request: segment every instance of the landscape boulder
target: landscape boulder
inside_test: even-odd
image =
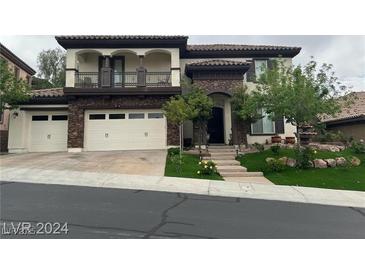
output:
[[[292,158],[287,158],[287,160],[286,165],[290,167],[295,167],[296,165],[296,160]]]
[[[345,158],[343,157],[337,157],[335,158],[336,162],[336,165],[339,166],[346,166],[347,162]]]
[[[271,157],[268,157],[265,159],[266,163],[270,163],[274,161],[275,161],[275,159]]]
[[[328,167],[336,167],[336,160],[334,159],[324,159],[324,160],[327,164]]]
[[[353,155],[350,159],[350,162],[352,166],[359,166],[361,164],[361,160],[358,158],[354,156]]]
[[[288,158],[286,157],[282,157],[278,159],[278,162],[282,163],[283,165],[287,165],[287,162]]]
[[[314,167],[317,168],[321,169],[326,168],[327,168],[327,164],[326,161],[325,161],[322,159],[316,159],[312,162],[314,163]]]

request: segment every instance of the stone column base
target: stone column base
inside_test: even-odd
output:
[[[68,148],[68,152],[73,153],[79,153],[83,151],[83,148]]]

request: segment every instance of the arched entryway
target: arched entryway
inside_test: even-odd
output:
[[[207,125],[207,131],[209,138],[208,142],[211,144],[222,144],[225,142],[224,137],[224,112],[223,108],[219,107],[213,107],[212,112],[212,116]]]

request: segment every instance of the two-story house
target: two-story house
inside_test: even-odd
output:
[[[22,60],[2,44],[0,42],[0,58],[6,61],[10,70],[13,71],[14,75],[16,79],[21,79],[25,81],[30,85],[32,80],[32,76],[35,74],[35,70],[34,70]],[[2,152],[7,151],[8,141],[9,116],[10,111],[7,109],[0,113],[0,151]]]
[[[179,142],[178,128],[167,121],[162,112],[161,107],[172,96],[183,93],[181,83],[184,78],[189,78],[195,83],[203,86],[214,101],[213,116],[208,125],[209,143],[238,143],[243,123],[234,118],[230,101],[233,89],[237,86],[246,84],[252,89],[256,77],[265,66],[269,66],[272,59],[281,58],[287,64],[291,64],[291,59],[300,52],[300,47],[229,45],[222,44],[212,45],[187,45],[188,36],[59,36],[55,39],[67,51],[66,72],[66,86],[62,89],[35,90],[33,99],[11,115],[11,126],[9,142],[9,150],[13,152],[36,151],[68,151],[72,152],[110,150],[155,149],[164,149],[170,146],[176,146]],[[251,126],[251,131],[247,136],[248,142],[264,142],[272,135],[294,136],[295,128],[282,120],[274,122],[265,117]],[[196,129],[192,123],[185,123],[184,128],[184,138],[196,142],[195,133]]]

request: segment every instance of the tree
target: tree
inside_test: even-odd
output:
[[[320,67],[313,59],[304,66],[295,66],[285,67],[281,61],[273,63],[272,68],[267,69],[258,79],[257,92],[261,97],[262,105],[271,119],[275,119],[284,116],[286,121],[296,126],[298,134],[301,127],[315,124],[322,115],[334,115],[340,111],[340,106],[338,98],[341,94],[347,88],[341,84],[336,77],[331,64],[322,64]],[[298,136],[298,144],[300,147],[300,136]]]
[[[15,75],[9,68],[8,63],[4,59],[0,58],[0,111],[2,112],[6,109],[12,109],[17,108],[19,103],[23,102],[28,100],[30,96],[29,92],[30,88],[29,84],[25,81],[21,79],[16,79]]]
[[[162,109],[169,122],[179,127],[179,132],[180,154],[180,162],[181,162],[183,146],[182,139],[182,126],[185,121],[188,120],[189,114],[189,108],[186,101],[183,97],[179,95],[180,96],[173,97],[163,105]]]
[[[208,120],[210,119],[212,114],[213,102],[211,98],[207,96],[206,91],[202,87],[193,84],[188,87],[190,92],[184,95],[186,101],[188,106],[188,118],[194,122],[198,128],[198,138],[199,152],[201,156],[201,147],[203,139],[203,133],[205,133]]]
[[[38,55],[37,59],[39,74],[39,76],[45,79],[51,83],[55,87],[65,87],[65,78],[66,60],[66,56],[64,52],[59,48],[54,49],[44,50]]]
[[[254,91],[248,93],[248,89],[246,85],[242,86],[237,88],[233,90],[232,98],[231,101],[233,112],[242,123],[243,125],[243,140],[239,140],[239,144],[243,142],[247,147],[248,144],[246,134],[247,136],[249,126],[254,122],[263,117],[258,111],[261,106],[261,96]]]
[[[43,89],[51,88],[54,86],[48,80],[36,77],[33,77],[32,80],[31,88],[34,90]]]

